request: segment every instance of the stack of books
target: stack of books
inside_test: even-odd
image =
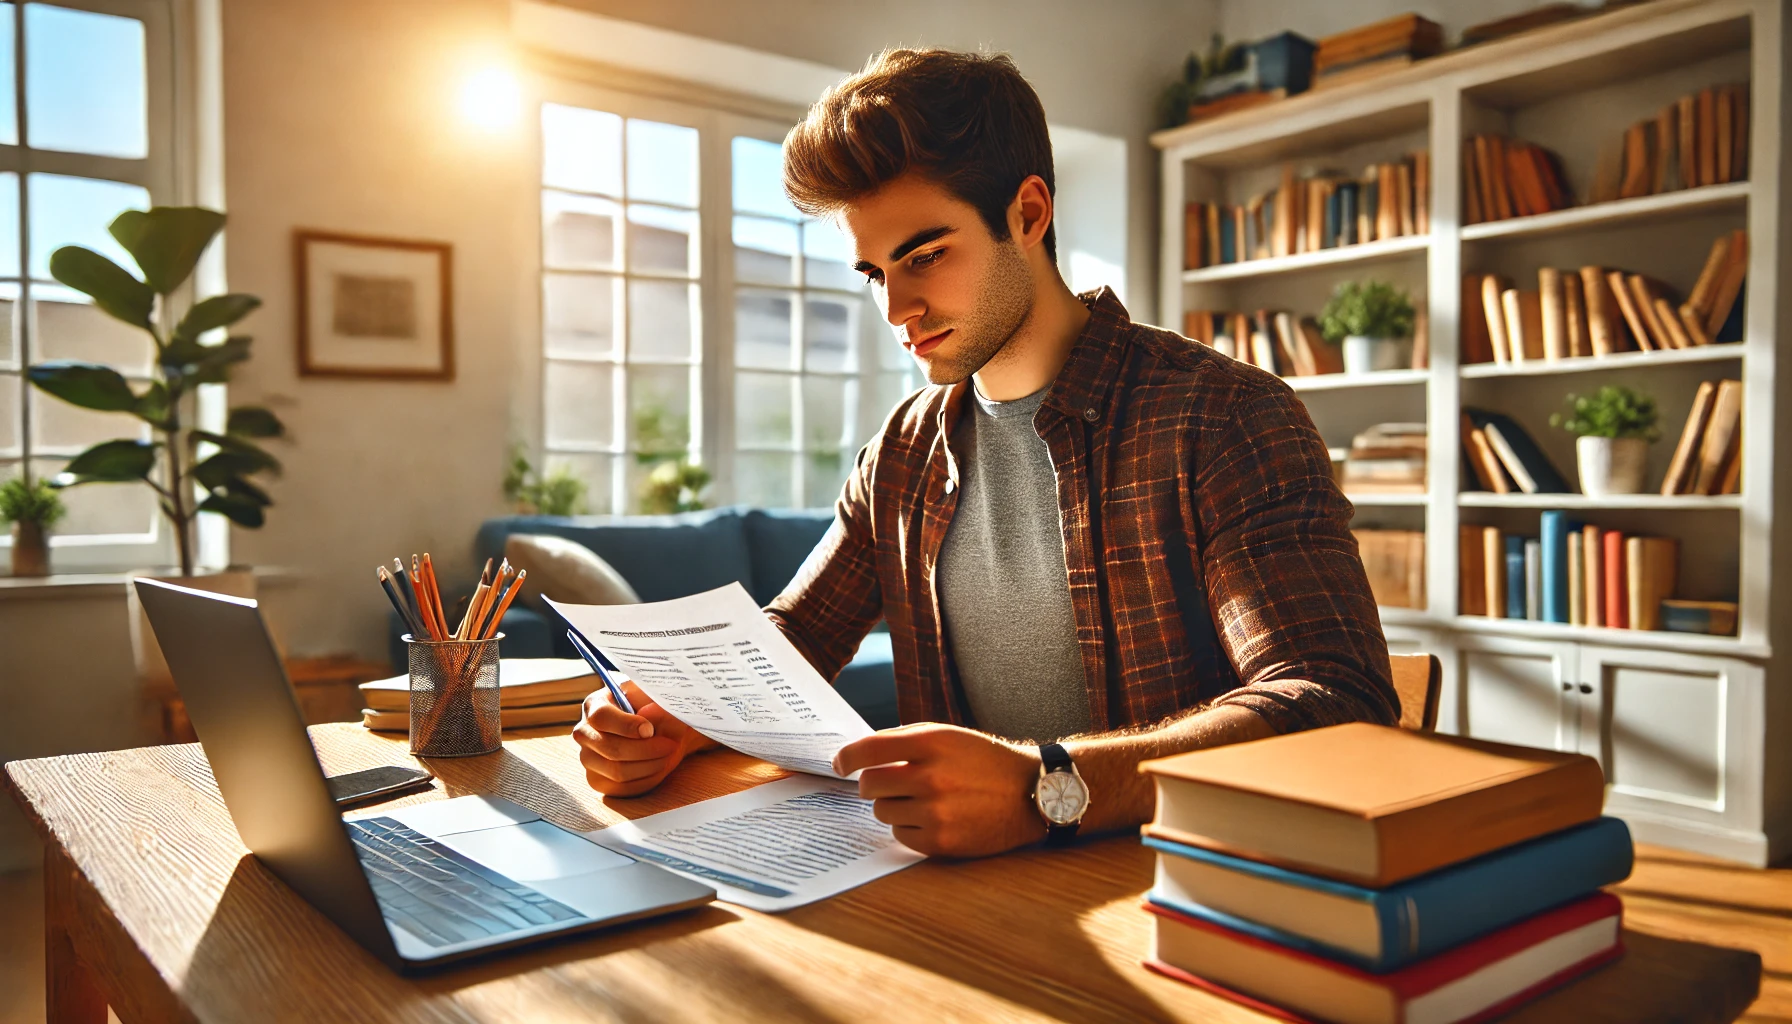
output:
[[[1663,629],[1663,603],[1671,599],[1678,582],[1679,543],[1673,538],[1637,535],[1568,520],[1560,509],[1541,513],[1538,538],[1513,535],[1491,526],[1464,525],[1459,528],[1460,613],[1465,615],[1642,630]]]
[[[1748,83],[1709,86],[1666,105],[1652,118],[1633,124],[1622,136],[1601,150],[1589,189],[1589,202],[1603,202],[1748,179]]]
[[[1467,471],[1464,478],[1472,489],[1504,494],[1570,493],[1572,489],[1529,434],[1510,417],[1504,414],[1476,408],[1464,408],[1461,435]]]
[[[1241,204],[1218,202],[1188,202],[1185,208],[1185,270],[1291,255],[1429,232],[1430,163],[1428,151],[1418,151],[1400,160],[1370,165],[1357,179],[1330,169],[1297,177],[1292,165],[1284,167],[1280,185]]]
[[[1353,529],[1373,596],[1379,607],[1425,608],[1425,533],[1421,530],[1387,529]]]
[[[1358,723],[1189,753],[1142,764],[1158,785],[1157,813],[1143,841],[1158,852],[1156,878],[1144,904],[1156,926],[1147,968],[1281,1017],[1369,1022],[1482,1020],[1502,1014],[1622,955],[1621,903],[1599,888],[1628,877],[1634,854],[1625,823],[1600,816],[1605,784],[1597,763],[1586,756],[1445,737]]]
[[[1345,494],[1424,494],[1426,487],[1428,429],[1424,423],[1382,423],[1373,426],[1356,435],[1344,456],[1339,482]]]
[[[1550,151],[1534,144],[1498,135],[1476,135],[1464,141],[1463,174],[1464,223],[1471,224],[1540,214],[1568,208],[1576,205],[1559,157]]]
[[[1323,339],[1316,321],[1310,317],[1297,317],[1289,312],[1260,309],[1250,314],[1240,312],[1197,310],[1185,314],[1185,335],[1226,355],[1282,376],[1310,376],[1342,372],[1343,367],[1338,349]]]
[[[1661,495],[1707,495],[1740,493],[1742,425],[1741,417],[1742,383],[1737,380],[1705,381],[1699,386],[1660,490]]]
[[[499,675],[501,728],[507,729],[575,723],[580,719],[583,698],[603,685],[581,659],[509,659],[500,660]],[[406,732],[409,728],[409,677],[404,675],[360,684],[364,727],[372,730]]]
[[[1335,86],[1400,68],[1442,52],[1444,39],[1441,25],[1415,14],[1406,14],[1321,39],[1313,59],[1313,89]]]

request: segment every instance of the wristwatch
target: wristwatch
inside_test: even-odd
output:
[[[1033,794],[1034,804],[1047,826],[1046,842],[1050,845],[1066,843],[1074,837],[1089,805],[1089,790],[1062,744],[1048,743],[1040,746],[1041,770]]]

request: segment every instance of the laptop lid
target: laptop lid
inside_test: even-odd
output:
[[[133,582],[242,842],[272,871],[363,946],[393,964],[401,962],[398,953],[326,783],[293,692],[256,602],[137,578]]]

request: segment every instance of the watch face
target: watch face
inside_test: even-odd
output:
[[[1081,779],[1072,772],[1060,771],[1045,774],[1038,782],[1036,802],[1040,811],[1048,821],[1057,824],[1069,824],[1079,821],[1088,803],[1087,789]]]

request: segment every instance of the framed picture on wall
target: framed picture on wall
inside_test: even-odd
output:
[[[378,238],[300,229],[294,233],[297,278],[299,376],[388,379],[453,380],[452,281],[451,246],[447,243]]]

